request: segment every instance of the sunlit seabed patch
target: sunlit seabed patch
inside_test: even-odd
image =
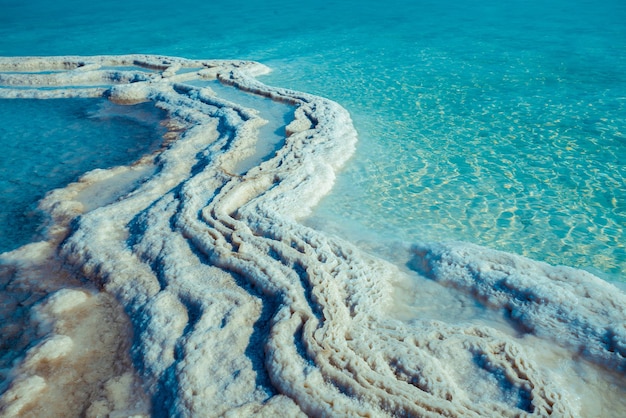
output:
[[[0,161],[0,252],[11,250],[29,242],[34,236],[43,219],[37,210],[37,202],[50,190],[64,186],[86,172],[96,168],[108,168],[113,166],[130,164],[143,155],[155,151],[162,140],[164,129],[158,125],[165,114],[147,103],[123,107],[102,99],[77,99],[58,100],[0,100],[0,146],[2,150]]]
[[[551,265],[465,243],[417,243],[409,247],[399,244],[390,260],[403,262],[398,266],[370,255],[345,240],[299,224],[332,186],[336,172],[354,152],[356,134],[347,111],[332,101],[304,93],[264,85],[253,78],[269,70],[258,63],[241,61],[193,61],[168,57],[130,55],[101,57],[15,58],[0,60],[3,66],[25,71],[65,65],[68,71],[51,78],[33,75],[32,82],[75,86],[77,63],[90,63],[84,74],[85,88],[50,90],[8,89],[0,93],[10,97],[104,97],[126,105],[150,100],[168,113],[168,135],[177,134],[160,152],[133,165],[88,173],[78,181],[48,195],[40,205],[52,216],[46,240],[1,255],[3,364],[0,409],[5,416],[36,416],[53,411],[59,415],[162,415],[177,416],[210,415],[411,416],[623,416],[626,409],[623,380],[626,367],[626,295],[613,286],[584,271]],[[286,104],[291,121],[274,117],[264,121],[259,115],[269,115],[266,100],[203,83],[212,79]],[[114,295],[128,314],[132,328],[134,371],[127,357],[131,333],[109,295]],[[98,72],[99,66],[157,68],[147,77],[129,69],[116,74]],[[114,75],[114,85],[104,91],[90,87]],[[410,312],[398,316],[399,304]],[[134,182],[138,173],[146,175],[142,182]],[[392,296],[407,289],[399,300]],[[268,137],[269,147],[259,146]]]
[[[479,53],[458,51],[454,54],[420,46],[402,52],[411,58],[380,69],[375,63],[386,59],[385,48],[372,53],[370,64],[344,69],[337,65],[337,85],[315,86],[315,71],[324,72],[342,57],[325,54],[323,67],[311,62],[311,75],[306,82],[299,81],[296,71],[305,63],[276,62],[281,74],[270,80],[330,94],[351,110],[361,139],[354,162],[349,164],[331,193],[317,210],[320,223],[334,221],[348,233],[346,218],[354,222],[352,230],[376,230],[378,236],[408,241],[467,240],[553,263],[589,269],[611,280],[626,281],[626,86],[621,75],[607,63],[595,69],[576,57],[546,56],[544,52],[531,50],[513,55],[495,43],[484,40]]]

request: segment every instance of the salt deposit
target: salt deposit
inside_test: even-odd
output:
[[[170,128],[178,136],[158,153],[143,159],[134,166],[91,172],[78,182],[49,194],[40,206],[50,214],[49,242],[32,244],[2,255],[2,287],[21,296],[22,313],[4,313],[11,321],[26,323],[22,345],[16,345],[0,400],[0,409],[5,416],[40,415],[47,407],[95,416],[108,413],[165,416],[217,416],[221,415],[314,416],[620,416],[625,411],[623,386],[626,304],[625,294],[591,275],[465,244],[419,244],[412,249],[410,267],[426,278],[468,293],[496,315],[504,312],[516,328],[507,333],[485,325],[419,318],[419,306],[411,322],[392,317],[394,283],[407,279],[403,269],[338,238],[300,224],[333,185],[336,173],[355,150],[356,134],[347,111],[328,99],[262,84],[254,78],[268,71],[262,64],[240,61],[204,61],[136,55],[110,57],[0,58],[0,98],[103,97],[124,105],[149,100],[168,112]],[[242,173],[240,163],[254,154],[260,128],[265,122],[256,111],[218,97],[211,89],[195,86],[188,81],[216,79],[241,90],[290,104],[295,110],[282,147]],[[89,199],[101,185],[106,185],[106,199]],[[70,393],[73,404],[64,406],[62,399]],[[129,324],[111,296],[120,304],[130,320]]]

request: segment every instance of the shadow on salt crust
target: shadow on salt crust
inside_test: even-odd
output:
[[[351,244],[298,223],[333,185],[335,173],[352,154],[357,136],[346,111],[328,99],[263,85],[252,77],[269,71],[261,64],[239,61],[195,61],[176,58],[137,55],[108,57],[0,58],[0,73],[3,98],[100,97],[127,104],[150,100],[168,113],[175,137],[160,153],[144,158],[134,166],[90,173],[80,181],[50,194],[40,206],[50,214],[49,239],[2,255],[3,286],[15,295],[11,312],[3,312],[13,324],[15,352],[0,401],[4,416],[35,415],[49,407],[67,414],[185,416],[229,415],[392,416],[621,416],[626,409],[623,395],[625,298],[622,292],[587,275],[476,247],[445,244],[415,246],[410,266],[420,272],[416,284],[429,278],[464,291],[520,327],[507,333],[483,324],[455,323],[420,317],[417,303],[411,320],[401,321],[389,315],[395,284],[409,280],[401,267],[371,256]],[[244,173],[234,169],[254,153],[259,127],[265,123],[255,111],[224,100],[210,91],[185,82],[213,79],[296,107],[281,147]],[[131,332],[124,316],[112,295],[129,316]],[[432,294],[446,290],[430,283]],[[132,334],[131,355],[136,373],[127,356]]]

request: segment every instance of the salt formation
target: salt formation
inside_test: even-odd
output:
[[[357,136],[346,110],[327,99],[264,85],[254,78],[268,71],[258,63],[238,61],[204,61],[138,55],[104,57],[6,58],[0,60],[0,98],[103,97],[125,105],[149,100],[168,112],[171,139],[158,154],[145,157],[133,166],[90,172],[78,182],[49,194],[40,206],[50,214],[49,242],[32,244],[2,256],[4,287],[26,291],[48,280],[52,282],[35,301],[23,300],[30,311],[29,319],[10,317],[36,327],[22,353],[15,354],[0,400],[3,416],[40,415],[64,389],[79,394],[81,386],[43,370],[51,364],[65,364],[57,373],[81,374],[89,357],[77,364],[71,359],[80,352],[90,354],[99,345],[112,348],[113,356],[74,400],[74,411],[92,416],[106,414],[170,416],[460,416],[577,416],[586,413],[586,400],[563,385],[562,371],[552,371],[539,360],[542,348],[488,326],[448,323],[432,320],[400,321],[389,316],[393,283],[402,273],[397,266],[368,255],[351,244],[298,223],[333,185],[335,173],[352,154]],[[471,293],[495,308],[508,307],[513,318],[551,344],[556,329],[568,355],[624,370],[625,297],[616,288],[568,271],[533,274],[544,268],[531,261],[489,261],[499,276],[484,276],[485,267],[474,268],[476,247],[465,247],[465,255],[426,245],[414,248],[413,268]],[[213,80],[296,107],[282,147],[241,173],[239,162],[254,156],[258,130],[265,122],[255,111],[223,99],[191,81]],[[127,345],[77,335],[81,321],[105,320],[115,307],[73,315],[72,326],[63,315],[110,294],[123,306],[132,326],[131,357],[136,370],[124,369]],[[121,324],[108,333],[129,342],[131,333]],[[103,183],[109,191],[102,196],[96,192]],[[531,302],[519,301],[523,291]],[[576,286],[567,278],[576,276]]]
[[[519,327],[543,337],[555,339],[560,343],[580,352],[591,360],[622,372],[626,371],[626,324],[623,319],[626,309],[626,297],[613,286],[587,272],[563,266],[553,266],[511,254],[487,249],[465,243],[415,245],[416,267],[426,275],[449,286],[457,287],[473,295],[487,305],[503,310]]]

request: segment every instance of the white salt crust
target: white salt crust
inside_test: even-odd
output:
[[[132,372],[100,370],[88,395],[74,397],[85,415],[224,416],[453,416],[457,417],[512,416],[581,416],[589,407],[581,394],[563,386],[562,371],[551,371],[541,359],[547,357],[538,341],[562,344],[565,355],[624,372],[626,300],[622,292],[585,272],[560,268],[466,244],[415,245],[410,267],[431,279],[467,292],[497,312],[502,310],[530,336],[520,339],[489,327],[428,320],[400,321],[388,316],[394,282],[401,273],[396,266],[367,254],[348,243],[298,223],[332,187],[336,172],[353,153],[357,136],[347,111],[328,99],[265,85],[253,78],[268,71],[262,64],[240,61],[206,61],[136,55],[130,56],[0,58],[0,98],[105,97],[121,105],[150,101],[168,112],[170,127],[180,132],[175,141],[131,167],[94,171],[68,187],[50,193],[40,206],[50,214],[49,243],[33,244],[1,256],[5,276],[29,289],[34,278],[50,276],[59,283],[47,298],[31,303],[34,345],[16,358],[0,400],[2,416],[21,416],[41,410],[45,394],[53,384],[59,397],[69,382],[54,382],[41,371],[45,363],[62,362],[69,373],[82,374],[85,368],[72,362],[78,348],[99,344],[97,334],[78,332],[81,320],[110,317],[84,314],[68,325],[66,316],[103,294],[115,296],[131,320],[133,337],[132,358],[141,382]],[[253,152],[261,120],[256,112],[218,98],[209,89],[195,88],[184,81],[216,78],[239,89],[293,105],[296,109],[282,148],[246,172],[236,175],[234,167]],[[67,290],[63,284],[78,281],[90,288]],[[101,343],[120,352],[129,347],[109,341]],[[97,199],[99,182],[106,183],[106,198]],[[121,353],[108,364],[125,364]],[[46,265],[54,265],[62,273],[45,272]],[[119,174],[119,194],[110,192]],[[121,326],[115,335],[130,338]]]

